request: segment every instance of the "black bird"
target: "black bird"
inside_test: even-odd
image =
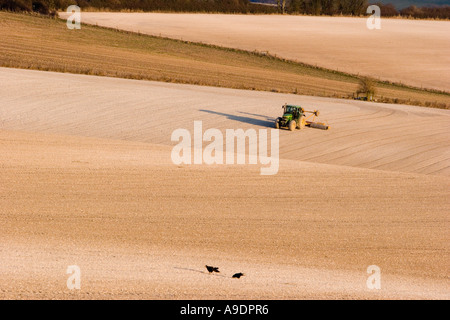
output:
[[[237,273],[233,275],[232,278],[238,278],[238,279],[242,276],[244,276],[244,274],[242,273]]]
[[[205,265],[205,266],[209,273],[211,273],[215,272],[220,273],[219,269],[220,268],[216,267]]]

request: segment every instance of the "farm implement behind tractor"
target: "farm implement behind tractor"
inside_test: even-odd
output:
[[[302,129],[307,126],[314,128],[325,130],[329,130],[329,126],[327,124],[320,122],[315,122],[315,118],[319,116],[319,110],[310,111],[304,110],[301,106],[291,105],[286,104],[282,106],[284,110],[283,116],[276,119],[275,124],[275,128],[287,128],[291,131],[298,129]]]

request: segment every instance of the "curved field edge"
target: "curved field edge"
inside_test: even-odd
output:
[[[0,33],[2,40],[0,51],[0,66],[8,67],[115,77],[144,80],[149,80],[200,85],[329,97],[351,98],[358,88],[359,76],[308,65],[280,58],[259,52],[254,52],[152,36],[114,29],[83,24],[81,30],[69,30],[64,21],[31,15],[0,12]],[[375,81],[376,93],[375,99],[380,102],[398,103],[450,109],[450,93],[420,89],[383,81]]]

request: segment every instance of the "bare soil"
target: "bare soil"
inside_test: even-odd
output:
[[[305,299],[449,299],[448,267],[449,189],[450,184],[448,131],[450,124],[450,111],[399,105],[386,105],[301,96],[78,75],[0,68],[0,291],[0,299]],[[281,111],[284,102],[294,103],[321,110],[321,119],[329,121],[330,130],[280,131],[280,172],[273,176],[261,176],[258,165],[174,165],[169,157],[173,146],[169,136],[176,127],[192,130],[193,120],[202,120],[205,128],[232,129],[268,129]],[[81,267],[81,290],[68,291],[66,269],[70,264]],[[371,264],[381,267],[381,291],[366,288],[367,269]],[[221,273],[214,275],[207,274],[204,264],[219,266]],[[236,271],[247,274],[239,280],[230,278]]]

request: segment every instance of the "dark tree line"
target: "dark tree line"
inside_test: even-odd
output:
[[[377,2],[379,3],[372,3],[379,6],[381,10],[381,16],[388,17],[398,16],[415,18],[422,19],[434,18],[437,19],[450,19],[450,6],[438,6],[418,7],[413,5],[403,9],[399,10],[392,4],[384,4]]]
[[[237,13],[276,13],[276,8],[270,6],[254,4],[247,0],[0,0],[0,9],[15,11],[35,11],[64,10],[70,5],[75,4],[82,8],[92,8],[118,10],[124,9],[148,11],[163,11],[186,12],[214,12]]]
[[[354,15],[358,16],[364,14],[366,9],[368,5],[367,0],[288,0],[288,12],[294,13],[298,13],[314,15]]]
[[[441,19],[450,19],[450,6],[446,6],[436,7],[423,7],[419,8],[415,6],[411,6],[399,11],[399,15],[407,17],[410,17],[422,19],[430,18]]]
[[[315,15],[364,15],[369,4],[375,4],[379,6],[381,10],[381,16],[387,17],[398,16],[409,17],[423,19],[429,18],[446,19],[450,19],[450,6],[433,6],[421,7],[411,6],[401,10],[397,10],[393,4],[385,4],[364,0],[286,0],[286,11],[289,13],[297,13]]]
[[[75,4],[83,8],[91,7],[101,9],[119,10],[123,9],[149,11],[199,12],[251,13],[277,13],[320,15],[352,15],[356,16],[365,15],[368,4],[375,4],[380,7],[382,17],[401,16],[423,19],[427,18],[450,19],[450,6],[420,7],[412,6],[398,11],[393,4],[383,4],[365,0],[260,0],[275,6],[253,4],[248,0],[0,0],[0,10],[21,11],[33,11],[45,14],[55,10],[64,10],[70,5]]]

